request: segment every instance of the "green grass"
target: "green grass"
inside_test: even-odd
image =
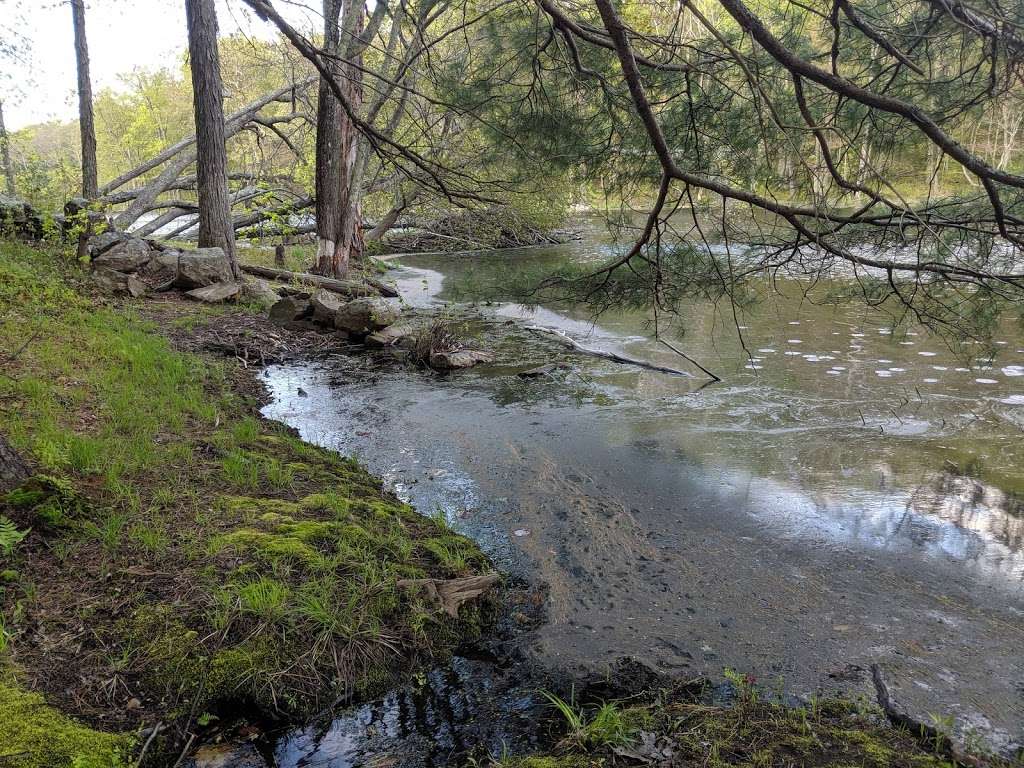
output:
[[[87,278],[60,254],[0,241],[0,358],[14,357],[0,377],[0,431],[40,468],[40,475],[0,500],[0,571],[12,577],[0,580],[0,663],[15,663],[36,681],[52,712],[101,718],[106,729],[129,732],[154,720],[187,721],[192,714],[248,704],[276,716],[299,717],[345,694],[370,695],[422,663],[431,663],[480,630],[485,608],[467,605],[457,621],[448,618],[416,591],[399,587],[400,579],[469,575],[489,567],[476,546],[396,499],[357,463],[306,443],[257,415],[246,373],[219,361],[179,351],[159,331],[183,334],[211,322],[230,322],[232,310],[211,313],[192,303],[111,302],[92,298]],[[182,748],[161,736],[149,751],[150,758]],[[144,707],[127,709],[120,697],[140,698]],[[117,697],[105,686],[122,679]],[[86,638],[64,644],[46,639]]]
[[[588,708],[550,693],[543,693],[552,704],[558,732],[562,734],[550,752],[493,761],[504,768],[581,768],[619,764],[610,760],[616,750],[632,751],[657,764],[670,751],[673,765],[700,766],[704,768],[817,768],[955,768],[942,751],[944,744],[922,739],[920,735],[890,726],[877,708],[839,699],[816,699],[804,707],[787,707],[764,698],[742,676],[726,671],[737,693],[734,702],[727,706],[711,703],[706,691],[651,692],[626,702],[607,702]],[[990,765],[1006,765],[993,758]]]

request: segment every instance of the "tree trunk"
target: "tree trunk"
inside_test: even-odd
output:
[[[321,79],[319,93],[317,117],[316,170],[317,273],[341,278],[346,274],[351,260],[360,258],[363,248],[357,184],[359,134],[326,81]],[[365,20],[365,7],[362,0],[324,0],[324,46],[328,53],[336,56],[349,48],[352,40],[362,32]],[[362,102],[362,74],[360,69],[332,58],[327,64],[354,109],[358,109]],[[338,22],[343,10],[345,34],[340,31]]]
[[[81,146],[82,194],[88,201],[98,197],[98,181],[96,137],[94,123],[89,57],[85,26],[85,15],[84,0],[71,0],[77,68]]]
[[[3,113],[2,102],[0,102],[0,162],[5,179],[6,187],[6,191],[9,196],[15,197],[15,183],[9,148],[9,136],[6,129],[3,117]]]
[[[197,190],[199,209],[199,227],[198,242],[200,247],[220,247],[229,258],[235,278],[240,275],[235,255],[234,230],[232,222],[228,187],[225,128],[223,110],[223,99],[217,42],[217,25],[214,0],[186,0],[186,8],[196,130]]]
[[[0,493],[5,493],[18,486],[31,476],[31,469],[15,448],[0,433]]]

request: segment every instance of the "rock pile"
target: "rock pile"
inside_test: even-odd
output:
[[[139,297],[151,291],[179,290],[191,299],[207,303],[218,303],[234,300],[242,300],[269,308],[281,297],[265,281],[257,279],[235,280],[229,260],[221,248],[202,248],[183,250],[168,247],[161,243],[136,237],[126,233],[110,230],[90,238],[88,246],[94,281],[104,290]]]

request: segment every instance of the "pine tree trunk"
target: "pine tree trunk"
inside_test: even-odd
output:
[[[231,215],[228,187],[225,128],[224,124],[222,87],[217,42],[217,25],[214,0],[185,0],[196,129],[196,160],[199,221],[198,243],[200,247],[220,247],[229,258],[235,278],[240,276],[235,256],[234,230]]]
[[[346,275],[350,261],[359,258],[363,249],[363,237],[360,227],[358,184],[358,154],[359,134],[348,115],[326,82],[320,82],[317,117],[316,171],[317,274],[341,278]],[[362,0],[324,0],[324,48],[334,56],[346,50],[354,37],[363,31],[366,10]],[[331,58],[329,67],[352,109],[357,111],[362,103],[362,72],[356,67]],[[345,35],[340,32],[338,21],[344,9]]]
[[[77,68],[81,146],[82,194],[88,201],[98,197],[97,147],[94,123],[89,57],[85,26],[85,15],[84,0],[71,0]]]
[[[5,179],[7,194],[12,197],[16,195],[13,168],[10,155],[9,142],[9,136],[6,129],[3,116],[3,105],[0,101],[0,162]]]

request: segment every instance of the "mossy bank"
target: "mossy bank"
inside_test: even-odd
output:
[[[258,392],[250,373],[233,364],[177,350],[164,334],[229,321],[245,307],[211,311],[180,302],[161,307],[159,323],[142,313],[142,303],[113,303],[90,294],[79,268],[59,252],[0,242],[0,432],[32,463],[35,476],[0,501],[0,607],[0,761],[11,767],[130,765],[147,740],[146,761],[174,761],[184,744],[239,711],[287,719],[379,691],[412,668],[445,656],[481,630],[487,605],[466,604],[454,620],[432,602],[422,580],[471,576],[489,569],[476,545],[399,501],[354,461],[304,443],[287,430],[258,416]]]

